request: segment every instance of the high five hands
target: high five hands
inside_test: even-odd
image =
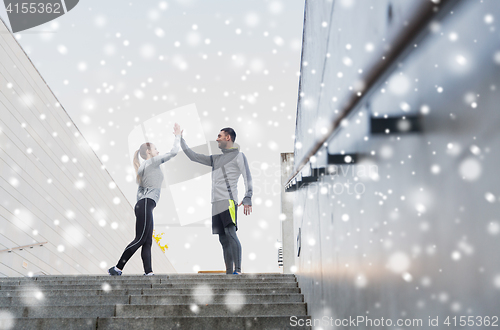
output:
[[[244,214],[246,215],[250,215],[252,211],[252,206],[250,205],[244,205]],[[243,200],[238,206],[239,207],[243,204]]]

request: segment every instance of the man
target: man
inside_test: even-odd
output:
[[[223,128],[217,136],[218,147],[222,150],[222,155],[213,155],[209,156],[196,153],[191,150],[187,145],[184,139],[181,136],[181,147],[188,158],[193,161],[212,167],[212,191],[211,195],[212,209],[212,234],[219,234],[219,240],[222,245],[224,259],[226,266],[226,274],[241,274],[241,244],[236,234],[237,228],[237,207],[243,205],[244,207],[244,215],[250,215],[252,211],[251,197],[253,193],[252,180],[247,160],[245,156],[234,144],[236,137],[235,131],[231,128]],[[237,204],[238,197],[237,184],[241,174],[243,177],[246,190],[245,195],[241,203]]]

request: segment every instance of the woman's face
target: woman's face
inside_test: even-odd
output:
[[[151,157],[154,157],[158,155],[159,153],[159,151],[157,150],[155,145],[154,144],[150,144],[151,149],[150,152]]]

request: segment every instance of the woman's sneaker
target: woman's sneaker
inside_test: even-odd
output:
[[[145,274],[142,275],[147,276],[154,276],[154,273],[152,272]]]
[[[122,271],[121,271],[117,268],[114,266],[109,269],[108,270],[108,274],[112,276],[120,276],[122,275]]]

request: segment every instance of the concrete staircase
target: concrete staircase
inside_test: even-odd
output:
[[[310,329],[310,327],[291,326],[309,319],[303,297],[294,275],[270,274],[241,275],[205,274],[171,274],[173,275],[136,276],[49,276],[14,278],[0,278],[0,329],[137,329],[300,329]],[[291,316],[296,316],[293,323],[289,320]]]

